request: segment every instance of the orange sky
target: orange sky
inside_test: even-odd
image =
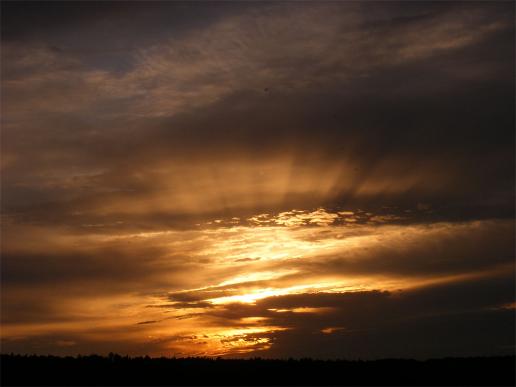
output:
[[[75,354],[118,352],[129,355],[360,358],[506,354],[514,351],[514,95],[511,83],[514,79],[514,5],[509,3],[267,3],[171,3],[111,2],[65,6],[59,3],[13,4],[2,5],[1,238],[1,352]]]

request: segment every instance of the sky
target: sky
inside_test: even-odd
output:
[[[1,352],[67,355],[116,352],[129,355],[371,359],[392,357],[419,358],[515,354],[515,144],[514,125],[515,7],[513,2],[235,2],[1,2]]]

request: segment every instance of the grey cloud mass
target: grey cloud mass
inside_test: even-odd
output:
[[[510,2],[95,2],[3,2],[1,16],[1,314],[3,351],[65,354],[118,352],[131,354],[170,355],[363,358],[514,354],[514,216],[515,212],[514,113],[514,4]]]

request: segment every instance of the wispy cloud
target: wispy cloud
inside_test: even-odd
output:
[[[216,355],[243,356],[257,352],[272,356],[321,356],[320,347],[331,356],[394,356],[407,354],[496,353],[511,336],[504,327],[515,325],[509,314],[513,298],[514,242],[514,109],[513,4],[385,3],[332,4],[256,3],[144,5],[119,3],[85,6],[83,12],[56,4],[2,4],[2,230],[2,346],[7,351],[68,353],[114,351],[137,354]],[[441,338],[442,348],[417,333],[427,328]],[[478,331],[489,331],[472,345],[469,339]],[[459,330],[472,315],[477,322]],[[441,327],[445,318],[452,320],[447,330]]]

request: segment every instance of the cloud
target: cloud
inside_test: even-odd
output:
[[[511,353],[514,334],[512,328],[514,321],[513,311],[498,307],[513,299],[514,278],[510,275],[502,275],[478,281],[466,281],[401,292],[362,292],[338,294],[302,294],[267,298],[252,305],[233,304],[209,311],[204,317],[194,316],[188,319],[190,330],[183,328],[184,333],[162,334],[178,324],[176,319],[172,326],[166,322],[135,325],[136,331],[125,328],[125,334],[121,336],[117,328],[97,328],[91,332],[120,352],[133,354],[158,353],[192,354],[192,350],[199,353],[224,354],[232,357],[258,354],[263,357],[289,357],[293,354],[325,358],[432,357]],[[68,334],[68,340],[76,341],[79,349],[92,344],[86,332]],[[18,345],[31,345],[53,337],[48,335],[18,340]],[[126,342],[134,334],[141,335],[144,326],[149,337],[145,342],[145,347],[138,341]],[[304,308],[307,313],[275,312],[273,308]],[[202,333],[194,333],[191,328],[201,323]],[[17,342],[7,339],[6,346],[14,349]],[[339,327],[330,333],[321,332],[329,327]],[[110,348],[102,344],[94,344],[99,348]],[[324,313],[316,312],[324,307]],[[155,336],[157,332],[162,332],[160,336]]]
[[[514,43],[513,4],[355,4],[224,4],[219,6],[174,4],[97,4],[85,7],[2,4],[2,281],[2,327],[6,348],[21,351],[126,351],[130,353],[243,355],[259,351],[271,356],[306,354],[323,356],[318,347],[328,349],[328,356],[425,356],[455,353],[497,353],[506,351],[512,319],[499,305],[512,304],[508,275],[514,271],[514,92]]]

